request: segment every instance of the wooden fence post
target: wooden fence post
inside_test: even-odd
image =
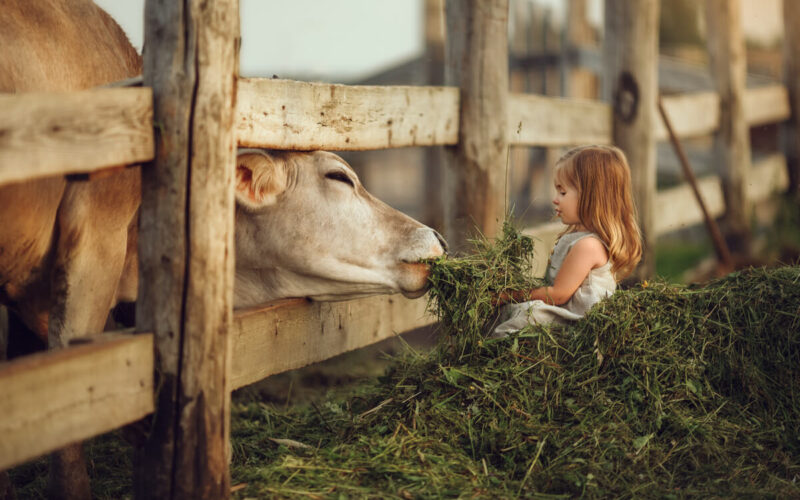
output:
[[[140,275],[137,305],[137,330],[155,332],[158,385],[152,431],[144,448],[138,451],[135,476],[136,498],[228,498],[230,489],[229,446],[228,331],[232,321],[233,283],[233,180],[236,144],[232,126],[235,106],[239,26],[238,0],[191,0],[183,3],[169,0],[147,0],[145,14],[144,82],[153,88],[157,157],[142,169],[143,195],[139,237]]]
[[[783,0],[784,26],[784,40],[783,44],[784,58],[784,76],[783,80],[788,92],[791,111],[791,116],[786,124],[783,132],[784,152],[786,156],[790,183],[789,192],[796,200],[800,201],[800,2],[789,0]]]
[[[712,78],[719,97],[720,115],[719,127],[714,137],[714,162],[721,180],[726,209],[723,221],[728,233],[729,243],[734,253],[750,253],[749,219],[752,204],[748,201],[747,183],[751,162],[749,127],[745,118],[744,99],[746,80],[746,52],[741,26],[741,10],[739,0],[706,0],[707,42]]]
[[[484,234],[491,237],[496,234],[504,217],[506,198],[505,182],[507,165],[508,137],[508,0],[465,0],[446,2],[446,23],[447,43],[445,71],[445,84],[460,88],[459,143],[455,146],[446,148],[445,195],[445,235],[453,250],[464,250],[475,226]]]
[[[444,28],[444,0],[425,0],[424,26],[425,30],[425,64],[427,75],[427,85],[441,86],[444,81],[444,50],[446,34]],[[442,174],[443,170],[443,152],[441,146],[431,146],[424,149],[425,187],[425,208],[424,223],[439,231],[443,231],[444,221],[443,190]]]
[[[637,272],[639,277],[651,276],[655,270],[655,240],[656,156],[655,126],[657,117],[656,100],[658,92],[657,68],[658,60],[658,38],[659,0],[605,0],[605,35],[603,52],[605,69],[603,88],[604,98],[613,103],[613,142],[626,153],[631,168],[634,196],[644,241],[643,257]]]

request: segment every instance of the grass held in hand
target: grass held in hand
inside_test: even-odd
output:
[[[493,299],[502,292],[533,289],[544,285],[544,281],[532,277],[534,241],[518,232],[509,221],[505,221],[501,235],[493,240],[483,237],[473,240],[473,251],[467,255],[454,257],[444,256],[431,261],[429,308],[442,323],[443,339],[457,356],[469,355],[485,335],[497,309],[493,304]]]

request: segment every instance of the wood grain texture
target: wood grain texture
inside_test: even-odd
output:
[[[784,70],[783,79],[787,90],[791,113],[790,118],[784,127],[783,136],[783,151],[786,156],[789,174],[790,192],[794,197],[800,197],[800,2],[784,0],[783,5],[784,36],[783,47]]]
[[[659,216],[656,221],[656,236],[672,231],[699,224],[703,222],[703,215],[688,184],[682,185],[658,192],[656,204],[656,209]],[[747,184],[748,203],[755,203],[769,199],[788,187],[788,180],[785,160],[782,155],[775,154],[762,160],[753,165]],[[697,184],[711,216],[719,218],[725,211],[725,202],[721,186],[721,182],[719,176],[711,176],[700,179]]]
[[[505,190],[505,168],[508,157],[508,0],[466,0],[457,2],[446,2],[446,23],[447,43],[445,65],[445,84],[459,88],[461,98],[457,144],[445,152],[445,237],[454,251],[465,250],[477,230],[491,238],[498,232],[503,219],[507,196]]]
[[[235,123],[238,142],[240,146],[302,150],[366,150],[398,147],[455,144],[458,139],[458,121],[459,99],[458,90],[453,88],[414,86],[354,86],[301,82],[288,80],[243,78],[239,80],[237,113]]]
[[[65,93],[33,93],[0,95],[0,184],[50,175],[95,171],[104,168],[147,161],[153,158],[154,149],[152,123],[152,91],[146,88],[121,88],[117,89],[98,89]]]
[[[227,498],[229,494],[229,407],[227,334],[232,320],[233,246],[233,180],[236,144],[233,130],[238,66],[238,0],[186,1],[148,0],[145,10],[146,22],[144,65],[144,82],[154,91],[154,112],[159,128],[155,161],[142,172],[143,195],[139,244],[140,279],[137,309],[137,328],[155,332],[159,381],[153,431],[136,461],[135,494],[138,498]]]
[[[745,44],[741,24],[740,0],[706,0],[707,42],[712,79],[719,98],[720,122],[715,134],[713,162],[721,177],[726,209],[724,220],[732,252],[748,254],[750,250],[751,238],[749,225],[751,210],[746,194],[746,183],[749,177],[751,154],[748,124],[745,111],[746,55]]]
[[[598,101],[579,99],[564,99],[527,94],[509,94],[508,111],[508,142],[514,145],[541,146],[565,146],[587,144],[611,144],[611,109],[608,104]]]
[[[613,105],[613,143],[625,152],[631,169],[632,187],[644,243],[642,259],[635,273],[639,278],[651,276],[655,271],[655,258],[654,247],[651,243],[656,215],[654,208],[656,188],[656,142],[655,129],[658,118],[656,103],[658,92],[657,70],[658,62],[658,26],[660,2],[656,0],[641,0],[633,2],[626,0],[605,0],[604,75],[604,95]]]
[[[390,295],[340,302],[312,302],[305,299],[291,299],[277,302],[260,307],[236,312],[231,337],[232,363],[231,384],[233,389],[258,381],[268,376],[329,358],[435,322],[435,318],[426,312],[427,298],[410,300],[398,295]]]
[[[153,411],[153,336],[149,334],[128,335],[107,333],[84,345],[31,355],[6,363],[0,363],[0,433],[0,470],[10,467],[62,447],[112,430],[139,419]]]

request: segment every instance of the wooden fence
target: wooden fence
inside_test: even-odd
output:
[[[425,299],[409,300],[395,295],[332,303],[288,299],[247,310],[231,311],[232,262],[219,251],[230,247],[232,228],[192,205],[190,211],[175,201],[154,198],[175,187],[166,183],[175,159],[194,154],[193,173],[209,186],[189,185],[195,204],[222,203],[232,211],[232,158],[224,152],[228,136],[244,146],[285,149],[359,150],[409,146],[450,145],[457,151],[465,141],[475,144],[495,139],[464,135],[464,95],[475,68],[461,68],[458,87],[383,87],[334,85],[271,79],[241,79],[226,88],[225,75],[235,75],[233,42],[238,34],[238,18],[229,18],[239,0],[217,0],[209,10],[189,7],[184,16],[157,3],[148,4],[148,44],[159,43],[164,52],[145,57],[145,87],[92,90],[59,94],[0,95],[0,184],[56,174],[91,173],[113,165],[152,162],[143,169],[143,218],[178,218],[174,211],[222,228],[223,246],[210,232],[185,236],[196,260],[223,268],[215,289],[207,290],[209,268],[188,268],[188,277],[163,268],[162,256],[171,255],[183,274],[185,253],[176,252],[169,227],[188,227],[182,218],[141,238],[164,241],[147,255],[142,255],[142,289],[151,296],[137,319],[137,330],[155,333],[108,334],[57,352],[42,353],[0,364],[0,470],[72,443],[112,430],[156,411],[155,429],[171,429],[166,437],[155,432],[148,449],[161,457],[139,466],[137,496],[227,497],[229,484],[227,467],[229,391],[276,373],[305,365],[435,322],[425,309]],[[615,142],[615,109],[607,102],[510,94],[503,97],[503,145],[548,146]],[[192,102],[178,101],[170,106],[196,106],[193,134],[205,134],[211,144],[205,151],[189,150],[204,141],[167,150],[162,143],[175,138],[154,136],[152,123],[161,121],[152,93],[170,97],[169,91],[187,83],[172,68],[175,46],[157,36],[183,36],[188,18],[206,45],[195,49],[203,53],[194,83],[201,89]],[[722,100],[716,92],[664,97],[664,103],[679,137],[707,135],[723,128]],[[687,185],[656,193],[653,185],[636,196],[650,200],[660,216],[646,234],[650,242],[660,234],[702,221]],[[778,85],[743,92],[743,116],[745,127],[793,120],[786,88]],[[748,202],[759,201],[788,186],[786,160],[778,153],[748,169]],[[714,216],[725,213],[723,186],[717,177],[703,178],[700,187]],[[448,27],[483,22],[473,1],[448,12]],[[191,411],[205,411],[205,429],[187,428],[195,442],[170,434],[192,416]],[[538,249],[548,247],[561,225],[547,224],[526,231],[546,241]],[[188,410],[184,398],[216,396],[208,409]],[[655,121],[648,132],[656,142],[667,139],[663,125]],[[447,54],[451,64],[471,65],[457,54]],[[201,171],[218,157],[223,169]],[[469,47],[480,61],[473,41],[462,41],[461,51]],[[491,7],[503,11],[505,0],[491,0]],[[204,276],[203,286],[191,284],[196,272]],[[144,480],[141,475],[158,467],[165,469]],[[188,463],[187,456],[215,457]],[[187,306],[186,317],[173,309]],[[160,377],[158,388],[153,385],[156,371]],[[483,188],[463,181],[461,187]],[[175,293],[188,303],[172,300]],[[622,1],[616,8],[634,4]],[[184,371],[195,362],[194,372]]]

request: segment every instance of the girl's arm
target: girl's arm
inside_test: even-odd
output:
[[[585,237],[578,241],[569,251],[556,277],[552,286],[500,294],[497,300],[498,304],[536,300],[541,300],[548,304],[559,305],[566,303],[584,281],[592,269],[602,266],[608,261],[608,254],[602,242],[594,237]]]

